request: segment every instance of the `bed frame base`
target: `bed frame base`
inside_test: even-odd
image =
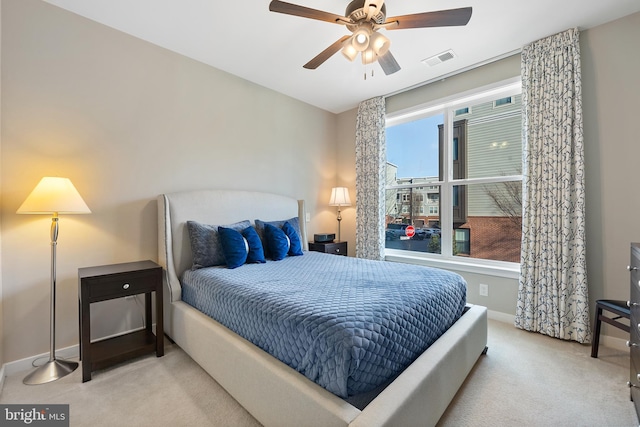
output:
[[[485,307],[473,306],[437,341],[369,404],[361,411],[316,384],[207,316],[181,301],[170,303],[165,312],[165,332],[264,426],[359,426],[364,427],[410,425],[432,426],[436,424],[479,357],[485,351],[487,339],[487,316]]]
[[[272,220],[299,216],[303,244],[307,243],[304,201],[266,193],[217,190],[201,190],[161,195],[158,197],[159,263],[164,267],[164,321],[165,333],[190,356],[264,426],[342,426],[365,427],[411,425],[434,426],[440,418],[480,356],[485,350],[487,342],[487,309],[480,306],[468,306],[462,317],[399,376],[362,410],[357,409],[191,306],[181,301],[180,274],[191,265],[191,256],[186,228],[186,220],[194,220],[211,224],[223,224],[249,218]]]

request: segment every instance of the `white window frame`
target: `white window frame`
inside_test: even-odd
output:
[[[461,116],[455,116],[455,110],[474,104],[492,101],[521,93],[521,78],[517,77],[448,97],[399,111],[387,114],[386,119],[386,127],[402,124],[439,114],[444,115],[444,140],[449,141],[453,122]],[[520,264],[509,262],[471,258],[442,254],[453,254],[453,238],[441,238],[441,254],[425,253],[385,248],[385,259],[391,261],[427,265],[442,268],[474,273],[491,275],[515,279],[519,278]],[[443,188],[440,192],[440,227],[444,234],[449,234],[448,230],[453,230],[452,209],[452,194],[454,185],[464,185],[503,182],[523,179],[521,175],[453,180],[451,168],[447,168],[447,173],[442,181],[433,182]],[[452,154],[450,144],[446,143],[442,154],[449,165],[452,164]],[[386,188],[406,188],[407,186],[399,185]]]

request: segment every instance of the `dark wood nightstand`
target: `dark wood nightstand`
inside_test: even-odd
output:
[[[162,268],[151,260],[135,262],[83,268],[78,269],[80,321],[80,358],[82,362],[82,382],[91,381],[91,372],[154,351],[157,357],[164,356],[163,309]],[[97,302],[135,295],[145,293],[145,329],[91,343],[90,304]],[[152,292],[156,293],[156,335],[152,331]]]
[[[331,254],[347,256],[347,241],[338,241],[336,242],[325,242],[321,243],[315,242],[309,242],[309,250],[312,251],[322,252]]]

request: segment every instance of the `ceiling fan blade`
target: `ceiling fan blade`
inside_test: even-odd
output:
[[[462,26],[468,23],[472,14],[472,7],[445,10],[392,17],[387,19],[383,26],[388,30],[446,26]],[[387,25],[395,21],[398,25]]]
[[[302,17],[328,22],[342,24],[349,22],[345,17],[310,8],[277,0],[272,0],[269,6],[269,11]]]
[[[401,68],[390,51],[386,51],[388,52],[378,58],[378,61],[383,70],[386,75],[392,74],[400,70]]]
[[[344,36],[338,40],[331,45],[307,63],[303,67],[307,69],[315,69],[336,53],[342,48],[344,41],[350,38],[350,36]]]

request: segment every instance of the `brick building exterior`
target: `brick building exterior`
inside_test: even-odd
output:
[[[470,257],[484,259],[520,263],[521,226],[518,221],[512,218],[492,216],[493,217],[468,217],[468,222],[459,228],[468,228],[470,231]]]

